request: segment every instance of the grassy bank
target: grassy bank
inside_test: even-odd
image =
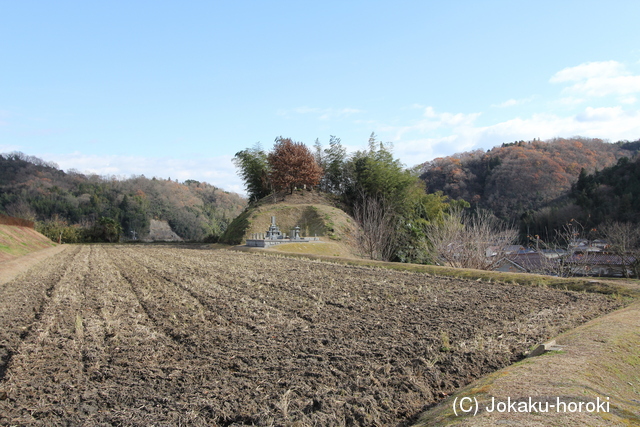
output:
[[[51,240],[29,227],[0,224],[0,261],[8,260],[19,257],[38,250],[54,246],[56,246]]]

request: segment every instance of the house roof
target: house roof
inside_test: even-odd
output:
[[[567,263],[575,264],[594,265],[622,266],[624,260],[624,265],[629,265],[636,262],[636,258],[632,256],[624,256],[624,258],[620,255],[601,253],[588,253],[588,254],[576,252],[566,259]]]
[[[554,262],[547,259],[542,254],[535,252],[529,253],[522,253],[512,254],[505,257],[508,261],[528,271],[537,271],[542,270],[544,266],[550,262]]]

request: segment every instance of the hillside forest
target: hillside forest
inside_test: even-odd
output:
[[[379,142],[372,133],[367,149],[348,154],[339,138],[332,136],[326,148],[317,139],[313,150],[288,138],[278,137],[270,153],[258,145],[236,153],[235,162],[252,204],[270,195],[302,188],[318,190],[333,195],[361,226],[358,243],[370,258],[408,262],[437,262],[439,244],[450,249],[454,244],[458,257],[465,243],[461,230],[475,230],[467,245],[479,240],[527,245],[534,243],[550,248],[568,244],[570,239],[581,237],[597,238],[598,226],[616,222],[639,223],[640,177],[640,141],[610,143],[602,140],[578,137],[512,142],[487,150],[478,150],[435,159],[409,169],[393,157],[391,144]],[[478,260],[472,267],[491,268]],[[486,258],[483,251],[478,251],[474,259]]]
[[[14,217],[27,219],[36,223],[36,229],[56,241],[60,239],[67,243],[80,242],[115,241],[122,239],[140,239],[149,233],[150,219],[166,220],[175,233],[187,241],[215,241],[225,230],[227,226],[246,206],[246,199],[234,193],[230,193],[206,183],[190,180],[181,183],[168,179],[133,176],[127,179],[79,173],[75,171],[64,172],[54,163],[18,152],[0,155],[0,213]]]
[[[640,141],[610,143],[597,139],[575,137],[568,139],[557,138],[547,141],[534,140],[506,143],[487,151],[478,150],[435,159],[420,166],[420,177],[425,183],[428,191],[442,191],[444,195],[456,200],[465,200],[469,202],[472,210],[488,210],[501,219],[518,226],[522,243],[527,243],[527,236],[544,236],[545,240],[551,241],[566,224],[573,220],[586,229],[591,230],[604,223],[617,221],[639,223],[640,217],[637,202],[640,192],[638,171],[633,169],[639,160]]]

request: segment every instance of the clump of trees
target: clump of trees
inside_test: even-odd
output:
[[[296,142],[289,138],[277,137],[273,149],[270,153],[264,152],[258,143],[252,148],[240,151],[234,157],[234,163],[239,170],[239,174],[243,178],[250,202],[254,202],[276,191],[285,191],[291,193],[297,188],[312,188],[318,185],[323,175],[323,170],[307,147],[302,143]]]
[[[270,182],[268,156],[263,150],[259,143],[253,147],[243,150],[235,154],[233,161],[239,171],[240,177],[244,180],[247,193],[249,198],[249,202],[254,202],[267,196],[273,191],[273,187]]]
[[[504,144],[487,151],[480,150],[437,159],[410,170],[393,157],[392,145],[380,142],[372,133],[367,149],[348,154],[339,137],[330,136],[328,148],[316,140],[313,154],[301,144],[279,136],[272,151],[267,153],[258,146],[237,153],[235,160],[252,202],[278,191],[291,191],[297,187],[313,187],[336,196],[355,218],[360,227],[355,239],[362,254],[373,259],[437,263],[460,267],[490,269],[502,258],[504,248],[519,241],[523,244],[536,235],[536,243],[554,241],[556,247],[564,226],[574,217],[592,229],[607,221],[638,223],[640,208],[640,160],[637,156],[640,141],[611,144],[598,139],[580,138],[522,141]],[[305,160],[294,167],[296,157]],[[299,149],[300,154],[293,154],[293,148]]]
[[[315,153],[311,153],[304,145],[282,137],[277,138],[274,149],[268,154],[258,146],[237,153],[234,160],[244,181],[251,201],[256,201],[278,190],[292,191],[296,187],[316,188],[333,195],[343,203],[361,226],[356,240],[363,255],[375,259],[411,262],[428,262],[427,244],[427,225],[442,219],[446,211],[453,206],[469,206],[465,201],[453,202],[441,193],[427,194],[423,183],[414,170],[407,169],[399,160],[394,158],[390,144],[379,142],[373,133],[369,139],[368,149],[349,154],[342,145],[340,139],[332,136],[328,148],[323,148],[318,140],[315,144]]]
[[[390,260],[394,257],[397,244],[398,222],[398,217],[392,209],[391,206],[382,199],[367,197],[362,197],[359,203],[354,206],[353,211],[354,218],[359,225],[355,238],[358,246],[362,252],[372,259],[383,260]]]

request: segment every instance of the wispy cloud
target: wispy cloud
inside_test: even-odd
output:
[[[472,127],[475,121],[482,113],[475,113],[468,114],[460,113],[438,112],[431,106],[423,107],[423,112],[422,117],[407,125],[380,125],[376,128],[387,135],[392,134],[394,141],[401,141],[406,135],[417,134],[450,132],[457,133],[464,133],[467,128]]]
[[[181,181],[192,179],[209,183],[225,190],[244,194],[243,183],[236,173],[231,156],[219,156],[206,158],[181,159],[115,155],[97,155],[76,152],[69,154],[62,155],[56,154],[35,154],[48,161],[54,161],[64,170],[74,169],[82,173],[88,173],[125,178],[135,175],[144,175],[149,178],[155,177],[177,179]]]
[[[553,75],[550,80],[551,83],[570,83],[571,85],[563,89],[563,93],[578,94],[594,97],[602,97],[610,95],[628,95],[640,92],[640,75],[634,75],[629,72],[624,65],[616,61],[607,61],[605,62],[592,62],[583,64],[573,67],[566,68]]]
[[[628,74],[623,64],[612,60],[613,61],[590,62],[581,64],[577,66],[568,67],[554,74],[550,79],[550,83],[556,83],[576,81],[586,80],[596,78],[613,77]]]
[[[533,99],[533,97],[527,97],[529,98],[519,99],[510,99],[499,104],[493,104],[492,107],[501,108],[505,108],[517,106],[525,104],[531,102]]]
[[[278,110],[277,114],[286,118],[292,118],[296,115],[315,115],[318,120],[326,120],[344,118],[348,117],[354,114],[362,113],[363,110],[352,108],[341,108],[337,109],[333,108],[319,108],[303,106],[288,110],[284,109]]]

